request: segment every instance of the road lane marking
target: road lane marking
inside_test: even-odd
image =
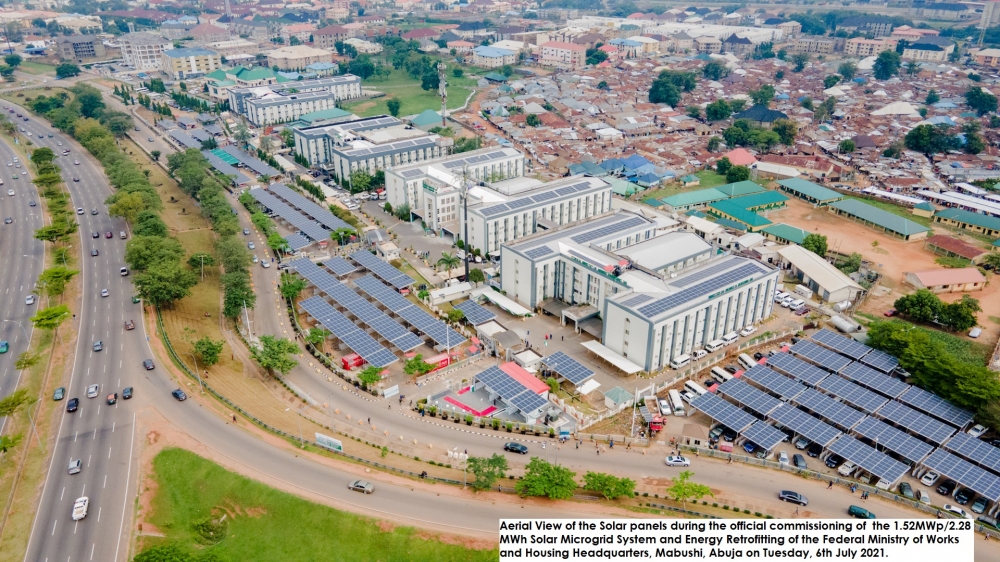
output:
[[[102,507],[99,507],[99,510],[97,520],[99,523],[101,515],[102,511]]]
[[[62,501],[64,497],[65,489],[65,487],[63,487],[60,496],[60,501]]]
[[[107,478],[107,473],[104,478],[104,482],[102,488],[106,488]]]
[[[116,422],[113,422],[113,425],[112,432],[116,431],[115,430],[115,426]]]
[[[74,438],[74,442],[76,442],[78,437],[79,432],[77,431],[75,434]]]
[[[94,551],[95,549],[96,543],[92,543],[92,549],[90,557],[90,560],[93,560]],[[99,515],[98,517],[98,522],[99,520]],[[99,512],[100,514],[100,511]]]
[[[88,468],[90,467],[91,463],[92,455],[88,455],[88,462],[87,464]]]
[[[131,466],[133,455],[134,444],[135,426],[136,414],[133,412],[132,434],[130,440],[130,444],[129,463],[127,471],[127,476],[125,488],[125,497],[123,501],[122,516],[120,526],[119,537],[117,543],[116,552],[114,560],[117,562],[118,558],[118,555],[122,540],[122,534],[124,526],[125,513],[129,495],[128,489],[130,480],[131,470]]]
[[[108,458],[109,460],[111,457],[112,449],[113,448],[109,447]]]
[[[80,521],[76,521],[74,526],[74,530],[73,534],[76,534],[78,528],[79,522]],[[69,561],[69,558],[67,558],[67,561]]]
[[[51,535],[54,536],[58,520],[55,520],[53,523],[53,527]]]

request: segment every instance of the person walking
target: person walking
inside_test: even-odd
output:
[[[799,515],[799,508],[797,507],[794,513],[794,515]]]
[[[834,484],[833,481],[830,481],[828,484],[828,490],[832,488]]]

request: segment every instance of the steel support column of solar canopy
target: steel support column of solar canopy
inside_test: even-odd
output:
[[[827,447],[831,452],[851,462],[856,464],[864,470],[890,483],[890,489],[907,472],[908,466],[882,453],[849,435],[843,435]]]

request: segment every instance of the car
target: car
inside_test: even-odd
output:
[[[68,400],[66,410],[68,412],[74,412],[78,410],[79,404],[79,398],[72,398]]]
[[[690,404],[694,399],[695,397],[691,392],[687,391],[682,391],[680,392],[681,398],[682,400]]]
[[[658,398],[658,404],[661,412],[670,413],[673,409],[669,401],[662,398]]]
[[[794,447],[799,450],[803,450],[807,448],[811,443],[809,440],[803,437],[801,437],[794,442]]]
[[[123,276],[128,276],[129,274],[129,272],[127,268],[125,267],[121,267],[120,270],[120,275]],[[138,302],[134,300],[133,302]]]
[[[13,162],[8,162],[7,166],[10,167],[14,166],[13,165]]]
[[[4,224],[12,224],[13,222],[13,218],[11,217],[6,217],[4,220]]]
[[[15,173],[15,174],[12,175],[12,179],[19,179],[19,175]]]
[[[965,505],[969,503],[975,494],[971,489],[967,488],[960,488],[954,495],[955,499],[959,505]]]
[[[124,322],[124,326],[125,330],[134,330],[135,328],[135,324],[133,320],[129,320]]]
[[[795,310],[794,314],[797,316],[803,316],[809,313],[811,309],[807,306],[804,305]]]
[[[726,442],[733,442],[737,436],[737,432],[731,429],[727,428],[722,434],[722,440]]]
[[[7,353],[9,349],[9,344],[7,340],[3,340],[1,341],[0,342],[0,354]]]
[[[973,513],[978,514],[982,514],[987,506],[988,500],[983,496],[979,496],[970,508]]]
[[[13,196],[15,195],[15,191],[13,189],[9,189],[7,192],[8,196]]]
[[[750,335],[756,332],[757,330],[758,329],[754,326],[746,326],[746,327],[742,329],[739,333],[740,336],[745,337]]]
[[[145,369],[148,370],[153,370],[155,367],[154,363],[152,359],[145,359],[142,364]]]
[[[909,483],[905,482],[901,482],[898,487],[900,494],[906,498],[915,501],[916,497],[912,488]]]
[[[97,208],[93,208],[91,211],[91,215],[98,215],[99,213]]]
[[[48,135],[47,133],[47,138],[53,138],[53,134],[49,133]],[[44,79],[43,82],[45,82]]]
[[[54,391],[53,398],[54,401],[60,401],[64,399],[66,390],[65,387],[59,387]]]
[[[132,398],[133,392],[133,387],[127,387],[123,389],[122,394],[122,398],[126,400]]]
[[[966,432],[971,436],[975,438],[979,438],[990,429],[980,424],[976,424]]]
[[[368,481],[360,480],[356,480],[347,485],[350,490],[361,492],[367,494],[373,493],[374,489],[374,485]]]
[[[812,443],[807,449],[806,451],[809,457],[818,458],[822,454],[822,450],[823,450],[822,446],[816,443]]]
[[[137,125],[136,127],[135,125],[134,130],[138,132],[139,130],[140,132],[140,128]]]
[[[783,490],[778,493],[778,499],[782,501],[793,503],[803,506],[808,505],[808,499],[803,495],[793,491]]]
[[[83,208],[77,208],[76,210],[76,214],[79,215],[83,215],[85,212]]]
[[[800,454],[793,454],[793,463],[797,468],[802,469],[807,469],[808,467],[804,457]]]
[[[667,456],[665,459],[665,465],[673,467],[690,467],[690,460],[683,456],[677,455],[672,456]]]
[[[105,238],[109,239],[113,237],[113,233],[111,231],[107,231],[105,234]]]
[[[134,304],[138,304],[141,300],[139,296],[137,295],[133,295],[132,300],[132,301]]]
[[[63,144],[61,141],[57,141],[57,145],[60,146],[64,145]]]
[[[100,233],[97,231],[93,231],[92,234],[92,238],[97,239],[100,237]]]
[[[936,488],[936,492],[942,495],[950,495],[957,485],[957,483],[953,480],[947,480]]]
[[[504,444],[503,450],[509,452],[521,454],[528,454],[528,447],[520,443],[512,442],[508,442]]]
[[[154,142],[153,138],[151,137],[147,137],[149,143],[150,142]]]
[[[730,373],[731,374],[736,374],[740,369],[740,368],[734,365],[728,365],[724,367],[724,370]]]
[[[953,514],[959,517],[967,519],[973,519],[973,517],[966,512],[962,508],[948,504],[943,505],[943,510]]]
[[[35,299],[34,295],[28,295],[25,299],[25,304],[28,305],[33,305],[35,301]]]
[[[32,207],[38,206],[34,200],[30,200],[29,202],[29,206]]]
[[[266,260],[261,260],[261,266],[264,268],[270,268],[270,262]]]
[[[898,312],[897,310],[893,308],[894,309],[890,309],[885,312],[884,311],[884,316],[889,317],[895,316],[899,313]]]
[[[710,441],[717,441],[725,430],[726,430],[725,426],[719,425],[709,431],[708,436]]]
[[[783,451],[780,451],[778,461],[780,464],[787,465],[789,464],[789,458],[787,452]]]
[[[94,352],[98,352],[102,350],[103,348],[103,343],[102,341],[98,341],[93,344],[93,350]]]
[[[175,389],[171,393],[174,398],[179,401],[183,401],[187,399],[187,395],[179,388]]]
[[[694,360],[698,360],[703,358],[707,355],[707,351],[702,349],[693,350],[692,357]]]
[[[99,255],[99,250],[97,249],[92,249],[90,253],[91,256],[94,257],[98,257]]]
[[[77,160],[74,160],[74,165],[78,165],[81,163]]]
[[[248,235],[250,234],[250,230],[246,228],[244,228],[243,231],[243,235]]]
[[[248,242],[248,247],[250,250],[254,250],[255,249],[255,245],[254,242],[250,241],[252,242]]]
[[[931,498],[927,492],[923,490],[918,490],[917,492],[918,500],[922,503],[930,505],[931,501]]]
[[[750,454],[754,454],[756,447],[756,446],[752,443],[748,441],[744,443],[743,448],[746,453]]]
[[[844,461],[844,459],[838,455],[832,454],[826,458],[824,462],[827,467],[833,469],[838,468]]]
[[[101,293],[101,297],[108,297],[109,295],[109,290],[107,289],[102,289]]]
[[[760,352],[757,352],[753,354],[753,357],[755,361],[759,361],[760,359],[764,358],[764,354]]]
[[[876,519],[876,516],[870,511],[859,506],[851,505],[848,509],[847,513],[851,516],[856,518],[865,519]]]
[[[97,396],[99,389],[99,385],[95,384],[87,386],[87,392],[86,394],[88,398],[93,398]]]
[[[933,471],[928,471],[921,479],[921,484],[928,486],[932,486],[936,483],[940,476],[939,474]]]
[[[68,474],[72,475],[80,473],[82,469],[82,460],[80,459],[73,460],[71,459],[69,463],[68,470]]]
[[[72,511],[72,521],[78,521],[86,517],[89,505],[89,498],[85,496],[77,499],[74,503]]]
[[[118,396],[118,394],[116,393],[109,393],[107,396],[107,404],[110,405],[116,404]]]

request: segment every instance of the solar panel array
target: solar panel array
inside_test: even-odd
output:
[[[243,185],[251,183],[251,179],[230,164],[224,161],[210,150],[203,150],[201,153],[217,171],[226,176],[235,176],[235,180],[236,185]]]
[[[940,445],[956,432],[954,428],[917,411],[899,402],[890,401],[877,412],[879,417],[898,425],[935,444]]]
[[[770,450],[777,446],[787,437],[784,433],[763,421],[757,420],[743,432],[743,436],[752,443],[766,450]]]
[[[860,361],[865,364],[875,369],[884,373],[890,373],[898,364],[898,359],[882,351],[873,348],[869,353],[864,356]]]
[[[342,257],[338,256],[335,256],[327,260],[324,260],[323,264],[337,275],[340,276],[344,276],[358,270],[356,269],[358,268]]]
[[[873,417],[867,417],[854,428],[854,433],[875,443],[880,447],[890,450],[904,458],[914,462],[918,462],[927,456],[935,447]]]
[[[728,428],[740,433],[752,424],[756,419],[745,411],[733,405],[716,395],[711,393],[706,393],[692,400],[691,405]]]
[[[938,448],[922,463],[930,469],[953,479],[961,485],[969,488],[990,500],[995,502],[1000,500],[1000,477],[993,474],[943,449]]]
[[[746,383],[739,379],[733,378],[719,386],[717,392],[731,398],[743,406],[763,416],[765,416],[775,409],[782,402],[776,398]]]
[[[777,395],[783,399],[788,400],[793,399],[803,392],[806,388],[805,386],[764,366],[756,365],[742,374],[742,378],[746,379],[759,385],[768,391]]]
[[[397,357],[386,349],[368,334],[356,326],[319,296],[315,296],[300,302],[301,307],[324,327],[361,357],[369,364],[379,367],[384,367],[396,361]]]
[[[314,241],[327,240],[330,236],[330,231],[280,200],[264,189],[253,189],[249,192],[257,202],[277,214],[307,237]]]
[[[333,215],[330,211],[315,203],[283,184],[276,183],[269,186],[268,190],[305,214],[317,221],[325,227],[332,231],[343,228],[354,229],[350,225],[341,219]]]
[[[812,335],[811,339],[830,349],[850,358],[856,360],[858,360],[868,353],[871,348],[851,338],[842,336],[830,330],[824,328]]]
[[[629,307],[633,307],[653,299],[652,295],[646,294],[639,294],[631,297],[623,301],[623,306]]]
[[[405,140],[363,148],[347,149],[334,149],[350,159],[355,161],[359,157],[365,157],[359,159],[366,159],[396,152],[402,149],[409,149],[434,146],[436,139],[432,137],[424,137],[415,139]]]
[[[301,257],[289,263],[289,268],[295,270],[320,290],[332,298],[339,304],[385,339],[405,353],[423,345],[422,339],[409,331],[355,292],[309,260]]]
[[[294,233],[284,237],[285,240],[291,250],[297,251],[310,245],[313,243],[310,239],[297,233]]]
[[[831,423],[847,430],[853,428],[866,417],[863,413],[822,393],[807,387],[795,400],[797,404],[808,409]]]
[[[554,252],[550,247],[546,246],[540,246],[540,247],[529,250],[525,252],[526,256],[531,259],[537,259],[544,256],[554,253]]]
[[[651,319],[657,315],[716,291],[761,272],[757,266],[752,263],[748,263],[695,286],[690,287],[668,296],[659,299],[649,304],[644,305],[637,310],[639,314]]]
[[[790,353],[804,358],[828,371],[834,372],[838,372],[851,362],[851,360],[835,352],[807,340],[801,340],[790,348]]]
[[[280,176],[282,172],[268,165],[262,161],[241,150],[234,145],[228,145],[220,149],[237,159],[241,163],[251,169],[259,176],[275,177]]]
[[[359,250],[348,256],[359,264],[373,273],[387,283],[399,289],[413,284],[414,280],[410,277],[389,264],[383,261],[367,250]]]
[[[911,387],[899,397],[898,400],[957,427],[962,427],[972,422],[974,417],[973,413],[953,405],[937,395],[915,386]]]
[[[884,374],[858,362],[854,362],[843,369],[839,375],[886,396],[890,398],[896,398],[908,389],[909,385],[894,377]]]
[[[505,157],[508,155],[502,151],[498,151],[483,155],[474,155],[444,163],[444,167],[449,170],[460,169],[467,165],[471,165],[478,164]]]
[[[568,380],[575,385],[580,385],[594,376],[594,372],[563,352],[560,351],[541,360],[547,367]]]
[[[968,434],[959,432],[945,443],[944,448],[952,452],[962,456],[974,463],[984,468],[988,468],[994,472],[1000,473],[1000,449],[997,448]]]
[[[778,352],[767,358],[767,365],[784,373],[793,378],[806,384],[814,387],[830,375],[829,373],[817,367],[799,359],[787,353]]]
[[[354,281],[355,285],[365,293],[380,303],[393,313],[401,317],[407,322],[431,338],[437,345],[446,346],[452,348],[463,342],[466,338],[447,327],[445,323],[436,319],[422,309],[412,303],[395,291],[373,277],[365,276]]]
[[[772,412],[769,417],[787,428],[813,442],[826,447],[842,433],[834,427],[795,407],[786,404],[782,404]]]
[[[705,279],[734,266],[734,262],[739,261],[732,258],[723,258],[717,263],[701,268],[697,271],[669,283],[672,286],[683,288],[695,283],[699,282]]]
[[[401,176],[407,179],[418,177],[424,175],[424,171],[419,168],[407,170],[400,172]]]
[[[850,436],[843,436],[829,447],[832,452],[857,465],[878,477],[892,483],[898,481],[907,471],[909,467],[902,463],[864,443]]]
[[[881,406],[887,402],[886,398],[849,381],[843,378],[835,376],[831,376],[823,380],[817,387],[827,393],[832,395],[857,408],[869,413],[877,411]]]
[[[589,230],[571,237],[571,240],[580,244],[586,244],[592,241],[638,226],[651,224],[648,220],[638,217],[634,217],[611,224]]]
[[[520,382],[497,366],[493,366],[476,375],[477,379],[499,395],[505,401],[523,412],[529,413],[545,406],[548,400],[526,387]]]
[[[537,204],[560,197],[585,191],[589,189],[604,186],[594,185],[589,181],[584,181],[560,188],[554,191],[549,191],[536,195],[514,199],[504,203],[500,203],[483,208],[480,212],[486,217],[490,217],[520,208]]]
[[[483,307],[474,301],[468,300],[455,305],[456,308],[462,311],[466,319],[471,325],[476,326],[490,321],[497,317],[492,311]]]

